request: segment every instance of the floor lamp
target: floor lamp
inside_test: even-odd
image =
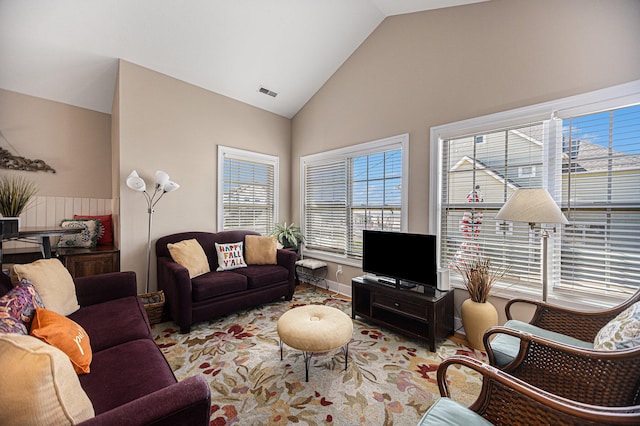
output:
[[[547,190],[543,188],[518,188],[507,201],[496,215],[496,219],[506,221],[528,222],[532,231],[537,224],[567,224],[568,222],[566,218]],[[549,235],[548,228],[539,227],[541,230],[542,246],[541,275],[542,281],[543,301],[547,302],[547,293],[548,289],[547,284],[548,241]]]
[[[155,187],[151,196],[147,191],[145,182],[137,173],[134,169],[127,178],[126,183],[129,188],[144,194],[148,204],[148,230],[147,253],[146,293],[149,292],[150,270],[151,240],[152,217],[155,206],[165,193],[174,191],[180,187],[177,183],[169,180],[169,175],[163,171],[156,171],[155,178]]]

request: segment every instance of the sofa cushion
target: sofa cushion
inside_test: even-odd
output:
[[[194,302],[203,301],[214,297],[246,290],[248,288],[247,283],[247,277],[230,271],[224,271],[222,272],[211,272],[192,279],[192,294]]]
[[[14,265],[13,269],[20,280],[26,278],[35,286],[46,308],[64,316],[69,315],[80,308],[75,291],[75,286],[73,279],[68,271],[58,259],[41,259],[29,264],[18,264]]]
[[[267,236],[247,235],[245,238],[245,258],[247,265],[252,265],[277,264],[277,241],[276,236]]]
[[[509,320],[504,325],[505,327],[531,334],[540,337],[565,344],[587,349],[593,349],[593,343],[580,340],[558,333],[543,329],[528,323],[517,320]],[[496,358],[496,362],[498,366],[504,366],[513,360],[518,354],[520,347],[520,339],[516,337],[504,334],[496,334],[490,345]]]
[[[449,398],[442,397],[434,402],[424,415],[417,426],[438,425],[444,426],[449,425],[453,426],[462,425],[491,425],[492,423],[473,411],[459,403]]]
[[[9,333],[28,334],[35,312],[36,307],[43,309],[44,305],[35,287],[27,280],[23,279],[17,286],[13,288],[6,294],[0,298],[0,333]]]
[[[94,417],[94,410],[91,402],[81,386],[78,378],[67,356],[60,350],[32,336],[13,334],[2,334],[0,338],[0,363],[3,367],[2,374],[2,386],[0,386],[0,412],[2,416],[1,423],[9,425],[46,424],[75,424]]]
[[[244,242],[239,242],[220,244],[216,242],[215,245],[217,256],[217,260],[218,264],[217,271],[223,271],[246,267],[247,265],[244,259],[243,250]]]
[[[190,239],[188,240],[184,240],[177,243],[169,243],[167,246],[173,260],[188,270],[190,278],[194,278],[210,271],[208,260],[202,247],[196,239]]]
[[[94,353],[92,365],[92,373],[78,376],[83,389],[91,400],[96,414],[102,413],[177,382],[166,360],[153,340],[149,339],[141,339],[128,342]]]
[[[92,352],[89,338],[85,331],[79,324],[68,318],[46,309],[36,308],[36,312],[33,322],[30,334],[51,345],[56,347],[65,353],[71,361],[77,374],[89,373],[92,356]]]
[[[252,289],[269,286],[280,282],[284,282],[288,281],[289,271],[284,267],[277,265],[253,265],[242,269],[234,270],[235,273],[246,276],[247,280],[247,288]]]
[[[151,339],[152,337],[150,329],[145,318],[144,307],[137,297],[131,296],[92,305],[86,306],[70,315],[69,318],[82,326],[89,336],[93,353],[126,342],[144,338]]]
[[[636,302],[618,315],[602,328],[597,334],[594,340],[594,349],[601,350],[621,350],[633,348],[640,346],[640,302]]]

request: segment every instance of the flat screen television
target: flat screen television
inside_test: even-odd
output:
[[[436,235],[382,231],[363,230],[363,253],[362,268],[364,272],[374,274],[381,283],[393,285],[398,288],[412,288],[419,284],[436,289],[437,283]]]

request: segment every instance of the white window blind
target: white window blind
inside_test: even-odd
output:
[[[509,126],[491,128],[491,122],[504,123],[504,117],[498,114],[471,122],[474,132],[462,137],[464,124],[436,129],[432,134],[451,132],[455,137],[440,137],[438,144],[439,177],[437,222],[440,238],[440,265],[447,266],[466,253],[478,251],[491,258],[494,263],[511,265],[511,270],[504,280],[507,284],[524,286],[540,293],[540,229],[533,230],[524,222],[497,222],[494,216],[517,187],[546,187],[567,217],[570,224],[556,227],[550,242],[550,283],[552,292],[574,292],[579,290],[588,295],[626,293],[633,292],[640,284],[636,278],[640,273],[640,94],[631,102],[627,92],[617,107],[610,97],[606,99],[608,109],[603,111],[592,96],[581,104],[581,98],[558,101],[556,111],[553,103],[542,105],[550,110],[549,119],[530,120],[524,112],[520,124],[514,124],[518,114],[513,111],[505,113],[509,120]],[[484,144],[476,144],[478,135],[484,135]],[[533,106],[538,118],[541,106]],[[572,108],[562,109],[568,103]]]
[[[222,211],[219,215],[219,229],[226,230],[240,229],[256,231],[264,235],[269,234],[274,227],[276,215],[276,205],[277,171],[278,161],[276,157],[223,147],[219,148],[219,200]]]
[[[406,211],[406,196],[402,185],[406,178],[406,153],[408,141],[408,134],[363,144],[334,151],[309,156],[301,158],[301,186],[303,205],[302,213],[305,238],[305,250],[313,251],[315,256],[325,254],[360,260],[362,253],[362,229],[371,229],[399,231],[405,226],[403,218]]]
[[[562,191],[566,195],[563,204],[570,222],[564,229],[562,245],[562,260],[560,285],[564,288],[607,289],[614,291],[637,288],[640,284],[638,277],[640,273],[640,105],[636,105],[592,114],[564,118],[562,138],[563,158],[563,169]]]

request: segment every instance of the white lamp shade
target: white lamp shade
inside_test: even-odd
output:
[[[543,223],[552,224],[567,224],[568,222],[564,215],[547,190],[543,188],[518,188],[507,201],[497,214],[495,219],[507,221],[527,222],[531,224],[539,224]]]
[[[164,185],[164,192],[171,192],[178,189],[180,186],[180,185],[172,181],[167,181]]]
[[[127,186],[132,189],[140,192],[144,192],[146,189],[146,185],[143,179],[138,176],[137,172],[134,169],[128,177],[127,176],[126,182]]]
[[[157,187],[163,190],[165,186],[169,180],[169,176],[166,172],[159,170],[157,170],[155,176],[155,182]],[[167,192],[169,191],[164,191]]]

